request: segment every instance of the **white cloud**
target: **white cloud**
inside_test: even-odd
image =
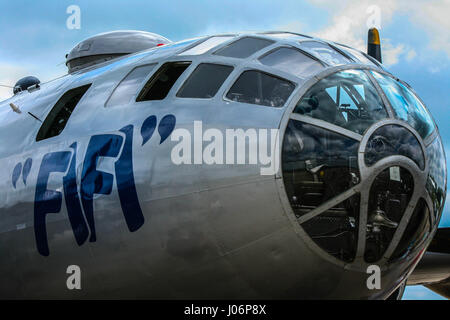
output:
[[[387,66],[391,66],[397,64],[399,61],[400,56],[404,54],[405,50],[405,45],[403,44],[398,44],[397,46],[393,46],[390,42],[391,41],[386,41],[388,42],[383,43],[382,56],[383,60],[383,64]]]
[[[407,52],[406,57],[407,61],[409,61],[409,62],[413,60],[417,55],[417,52],[413,49],[411,49]]]
[[[367,25],[378,19],[381,27],[381,34],[384,26],[390,23],[394,14],[405,14],[410,17],[411,21],[427,32],[430,38],[430,47],[434,50],[443,50],[450,56],[450,19],[447,18],[450,11],[450,0],[435,0],[431,1],[415,0],[393,0],[388,2],[384,0],[346,0],[341,1],[327,0],[309,0],[310,3],[320,6],[332,13],[330,25],[327,27],[314,33],[315,36],[349,45],[364,51],[366,50],[367,29]],[[397,43],[395,46],[390,43],[388,39],[382,38],[382,45],[384,64],[389,65],[396,64],[404,54],[407,61],[411,61],[417,56],[417,52],[413,50],[403,43]],[[377,13],[375,9],[379,8],[380,16],[376,16]]]
[[[315,33],[314,35],[321,38],[327,39],[349,45],[363,51],[367,51],[366,47],[367,31],[368,25],[378,24],[381,29],[383,25],[386,21],[390,21],[397,5],[395,1],[381,4],[381,1],[372,1],[365,0],[356,2],[344,2],[336,12],[332,19],[332,24],[328,27]],[[388,66],[397,64],[401,56],[405,53],[407,46],[401,43],[396,45],[392,45],[389,39],[382,38],[382,49],[383,63]],[[321,0],[320,3],[325,4],[326,0]],[[310,0],[316,3],[318,0]]]
[[[431,47],[435,50],[444,50],[450,58],[450,21],[449,17],[450,11],[450,0],[435,0],[433,1],[421,1],[416,4],[413,16],[413,21],[422,26],[425,31],[429,34]]]
[[[367,26],[368,22],[374,21],[378,20],[377,11],[372,8],[379,8],[379,21],[381,28],[386,21],[390,21],[395,10],[396,5],[395,1],[386,2],[378,0],[344,1],[338,2],[330,0],[308,0],[311,2],[320,5],[334,13],[332,17],[332,22],[330,26],[322,30],[317,31],[315,35],[322,38],[350,45],[361,50],[366,50]],[[367,9],[372,9],[369,13]]]

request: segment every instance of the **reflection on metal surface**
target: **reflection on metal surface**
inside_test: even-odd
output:
[[[366,262],[371,263],[375,262],[381,259],[392,239],[395,231],[405,211],[412,196],[414,188],[414,180],[412,175],[406,169],[399,167],[391,167],[386,169],[376,177],[371,187],[369,195],[368,217],[366,239],[366,245],[364,257]]]
[[[394,155],[401,155],[410,158],[418,165],[421,170],[424,170],[425,166],[425,159],[419,142],[415,136],[407,129],[398,125],[386,125],[378,129],[373,133],[368,142],[365,153],[365,162],[367,166],[371,166],[381,159]]]
[[[66,64],[70,73],[122,56],[156,47],[160,44],[169,44],[171,41],[160,35],[148,32],[132,30],[128,31],[123,30],[104,33],[99,34],[84,40],[74,47],[66,57]]]

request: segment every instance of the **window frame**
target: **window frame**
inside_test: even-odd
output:
[[[78,105],[83,102],[86,97],[86,95],[92,87],[93,82],[88,83],[67,89],[60,95],[58,99],[50,109],[47,113],[38,130],[35,137],[35,142],[40,143],[38,142],[44,141],[61,136],[66,128],[70,120]],[[52,113],[59,104],[62,99],[71,91],[79,90],[82,88],[86,88],[82,95],[73,108],[63,128],[59,134],[53,136],[47,137],[49,130],[51,126],[55,121],[56,117],[65,105],[61,105],[58,111],[51,121],[50,125],[47,125],[46,121],[50,121],[49,118]],[[47,126],[45,130],[43,129],[46,124]]]

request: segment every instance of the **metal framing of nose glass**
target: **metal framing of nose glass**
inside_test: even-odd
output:
[[[421,197],[425,200],[430,214],[431,236],[437,229],[437,213],[433,211],[432,199],[425,188],[430,167],[426,147],[438,136],[436,126],[433,133],[424,141],[413,127],[404,121],[395,119],[393,110],[388,99],[382,89],[369,71],[373,70],[379,73],[390,75],[390,74],[370,66],[353,64],[329,68],[308,79],[295,94],[286,110],[280,125],[280,134],[278,154],[281,164],[282,154],[282,146],[286,129],[290,120],[298,121],[336,133],[355,140],[359,141],[358,156],[358,165],[360,173],[360,182],[346,191],[323,203],[314,209],[298,218],[296,217],[292,208],[285,189],[282,170],[282,164],[276,176],[281,202],[296,231],[309,247],[324,259],[350,270],[357,270],[365,272],[369,265],[376,264],[383,270],[388,269],[392,264],[389,259],[398,245],[416,207]],[[387,118],[377,122],[367,129],[364,136],[344,128],[319,119],[293,113],[294,109],[298,102],[309,89],[321,80],[339,71],[362,69],[371,81],[385,105],[387,113]],[[370,263],[365,262],[364,255],[366,244],[366,228],[368,217],[368,206],[371,186],[377,176],[384,170],[394,166],[402,167],[410,172],[414,181],[414,190],[404,213],[386,250],[379,261]],[[344,262],[330,254],[313,241],[300,225],[358,193],[360,194],[360,205],[357,248],[355,257],[352,262]],[[416,137],[425,158],[425,167],[422,171],[415,162],[406,156],[396,155],[385,157],[369,167],[365,164],[364,155],[368,141],[374,132],[381,127],[394,124],[404,128],[412,133]],[[415,255],[422,249],[426,239],[415,247],[410,254]]]

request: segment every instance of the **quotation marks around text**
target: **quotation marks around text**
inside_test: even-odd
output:
[[[17,183],[21,175],[22,175],[22,180],[24,184],[25,185],[26,185],[28,176],[31,170],[32,164],[32,158],[27,158],[23,165],[20,161],[15,167],[14,167],[12,175],[12,184],[15,189],[16,189],[17,185]]]

